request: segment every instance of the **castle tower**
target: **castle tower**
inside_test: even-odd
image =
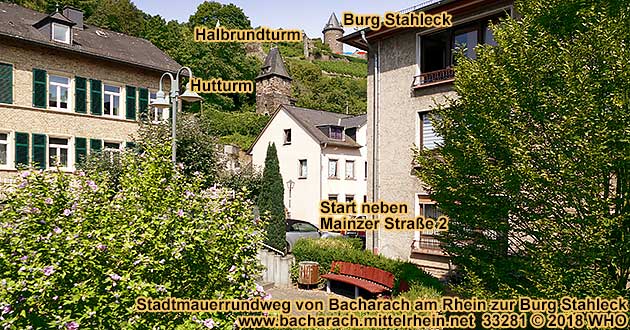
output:
[[[280,105],[287,105],[291,104],[291,83],[292,79],[289,75],[285,67],[283,60],[277,47],[273,47],[269,52],[264,63],[260,74],[255,78],[256,84],[256,113],[263,114],[273,115]]]
[[[324,43],[328,45],[333,53],[339,54],[343,53],[343,45],[340,41],[336,40],[343,37],[344,30],[342,26],[339,22],[334,12],[333,12],[330,17],[322,32],[324,36]]]

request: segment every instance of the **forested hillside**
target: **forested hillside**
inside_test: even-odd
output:
[[[192,29],[198,25],[215,26],[218,20],[223,27],[248,29],[252,28],[249,18],[238,6],[206,1],[200,4],[187,22],[167,21],[159,15],[150,15],[140,10],[130,0],[8,0],[13,3],[43,12],[50,13],[67,5],[83,10],[86,23],[119,32],[147,39],[165,52],[179,63],[191,67],[195,76],[205,79],[220,78],[224,80],[253,80],[260,71],[261,59],[247,54],[244,43],[197,43],[193,41]],[[301,44],[283,44],[279,47],[294,80],[293,94],[298,106],[309,107],[336,112],[363,113],[366,107],[365,78],[367,70],[365,61],[337,56],[343,60],[331,62],[304,60]],[[208,129],[225,143],[233,143],[245,148],[249,146],[269,118],[255,114],[255,94],[204,94],[203,111],[199,105],[185,107],[184,111],[200,113],[211,124]],[[330,50],[320,42],[315,45],[314,54],[330,54]],[[269,49],[269,44],[262,46],[265,51]]]

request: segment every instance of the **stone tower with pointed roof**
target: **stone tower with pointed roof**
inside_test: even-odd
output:
[[[342,42],[337,39],[343,37],[344,30],[342,26],[338,20],[334,12],[333,12],[330,17],[327,23],[324,27],[322,32],[324,36],[324,43],[328,45],[333,53],[339,54],[343,53],[343,46]]]
[[[255,78],[256,84],[256,112],[260,114],[274,115],[280,105],[287,105],[291,104],[291,85],[292,79],[289,75],[284,64],[282,57],[277,47],[271,48],[265,60],[260,74]]]

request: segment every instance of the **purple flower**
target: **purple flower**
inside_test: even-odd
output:
[[[263,298],[263,300],[270,300],[272,297],[273,296],[269,293],[267,293]]]
[[[195,195],[194,193],[188,190],[185,191],[185,196],[187,197],[191,197]]]
[[[199,171],[195,171],[193,174],[193,175],[198,176],[201,174]]]
[[[118,275],[114,273],[112,273],[111,275],[110,273],[110,278],[115,281],[117,281],[121,279],[121,276]]]
[[[142,260],[137,260],[133,262],[133,265],[138,265],[141,261]]]
[[[99,243],[97,246],[96,246],[99,251],[103,251],[107,249],[107,246]]]
[[[47,198],[46,198],[44,202],[49,205],[53,204],[53,199],[49,197]]]
[[[157,285],[156,287],[156,291],[159,292],[165,292],[167,291],[165,287],[162,285]]]
[[[75,330],[79,329],[79,324],[73,321],[66,323],[65,326],[67,330]]]
[[[264,292],[264,289],[261,285],[257,284],[256,285],[256,291],[260,292]]]
[[[26,177],[30,176],[31,173],[28,171],[26,171],[22,173],[21,176],[23,178],[28,178]]]
[[[6,305],[3,309],[2,311],[2,315],[11,313],[12,311],[12,307],[10,305]]]
[[[19,184],[21,185],[17,185],[19,186],[17,187],[21,189],[26,187],[27,183],[28,182],[24,181]]]
[[[28,256],[24,256],[20,258],[20,261],[26,261],[28,258]]]
[[[179,217],[183,217],[184,215],[184,213],[182,209],[179,209],[177,213],[177,214]]]
[[[52,230],[57,234],[60,234],[62,231],[62,229],[58,227],[56,227]]]
[[[58,296],[56,296],[52,297],[53,300],[57,300],[58,298]]]
[[[63,215],[67,217],[71,215],[73,212],[69,209],[64,209],[63,214]]]
[[[214,327],[216,324],[213,319],[210,318],[203,321],[203,325],[210,329],[214,328]]]
[[[44,275],[48,276],[52,275],[55,271],[54,272],[54,267],[52,266],[46,266],[43,270]]]
[[[235,270],[236,272],[237,267],[234,265],[233,264],[229,270],[230,273],[234,272]]]
[[[40,212],[40,209],[36,207],[32,207],[34,208],[31,208],[30,213],[37,214],[41,213]]]
[[[95,191],[99,188],[98,187],[94,181],[90,180],[87,181],[89,187],[94,191]]]

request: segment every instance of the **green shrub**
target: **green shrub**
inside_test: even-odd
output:
[[[6,204],[0,211],[0,307],[5,328],[20,329],[57,329],[64,328],[98,329],[199,328],[198,319],[212,319],[218,328],[231,328],[235,314],[135,313],[134,306],[136,297],[166,298],[241,299],[261,294],[253,282],[260,272],[256,253],[262,238],[253,221],[252,203],[238,193],[234,196],[226,191],[216,189],[202,190],[202,176],[185,177],[170,163],[170,145],[164,143],[156,146],[145,145],[142,155],[122,153],[119,188],[114,189],[105,171],[98,175],[79,172],[74,175],[57,172],[22,172],[18,185],[8,193]]]
[[[333,261],[343,261],[375,267],[390,272],[394,275],[396,280],[394,291],[396,294],[401,280],[405,281],[409,284],[410,288],[416,286],[434,290],[439,293],[442,291],[442,286],[437,279],[429,275],[415,265],[410,263],[387,258],[379,255],[375,255],[368,251],[350,248],[351,243],[343,243],[339,240],[323,239],[302,239],[297,241],[292,250],[292,252],[296,260],[296,265],[302,261],[314,261],[319,263],[319,267],[320,274],[325,274],[331,271],[331,265]],[[292,273],[292,278],[297,278],[296,274]],[[424,290],[417,287],[415,290]],[[296,272],[295,267],[291,272]]]

